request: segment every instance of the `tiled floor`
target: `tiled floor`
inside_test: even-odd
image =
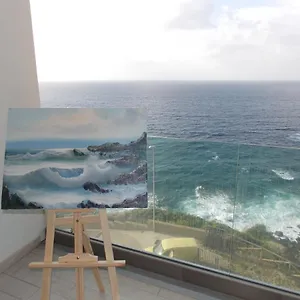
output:
[[[120,296],[121,300],[214,300],[233,300],[233,298],[193,286],[184,285],[180,282],[172,281],[167,278],[159,277],[145,272],[128,267],[122,269],[118,269],[118,278],[120,290]],[[0,300],[40,300],[40,290],[42,279],[42,270],[33,270],[28,268],[28,263],[35,261],[43,261],[44,247],[45,246],[41,245],[8,269],[4,273],[0,274]],[[53,270],[51,292],[51,300],[76,300],[75,273],[73,269],[61,269],[59,270]],[[85,300],[111,300],[108,274],[106,270],[101,270],[102,279],[106,288],[106,294],[99,293],[91,271],[86,269],[85,274]],[[59,256],[67,254],[67,249],[60,247],[56,247],[54,252],[55,260]]]

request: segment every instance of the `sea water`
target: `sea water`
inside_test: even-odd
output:
[[[285,236],[294,239],[299,236],[300,228],[300,130],[300,84],[292,82],[248,82],[244,83],[180,82],[79,82],[75,83],[42,83],[40,87],[42,107],[129,107],[146,106],[148,110],[148,143],[155,145],[155,182],[157,206],[194,214],[210,220],[215,220],[242,230],[246,229],[256,224],[264,224],[273,232],[282,231]],[[152,150],[149,150],[148,165],[149,169],[149,192],[152,186],[151,178]],[[74,163],[74,170],[83,166]]]

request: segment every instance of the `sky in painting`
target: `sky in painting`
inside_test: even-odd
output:
[[[147,120],[146,111],[143,109],[78,109],[72,108],[65,109],[47,108],[39,109],[29,108],[21,109],[18,108],[9,110],[8,118],[7,141],[18,141],[48,139],[76,139],[80,140],[111,139],[136,139],[145,131],[147,131]]]
[[[294,0],[118,0],[31,0],[31,8],[39,81],[116,80],[300,80],[300,1]]]

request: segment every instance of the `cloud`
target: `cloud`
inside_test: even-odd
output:
[[[215,33],[215,40],[210,44],[215,54],[214,58],[219,62],[223,69],[228,69],[229,78],[264,80],[262,79],[287,80],[300,79],[299,66],[300,68],[300,6],[295,6],[284,4],[279,5],[255,7],[251,8],[241,8],[223,14],[218,28]]]
[[[262,79],[273,80],[300,80],[300,1],[296,0],[241,1],[237,0],[134,0],[123,1],[119,0],[106,1],[102,0],[52,1],[40,0],[32,0],[33,20],[39,77],[48,80],[120,80],[124,79],[195,80],[258,80]]]
[[[212,1],[198,1],[194,0],[186,3],[181,10],[181,14],[172,20],[172,33],[176,32],[178,40],[178,46],[174,43],[174,53],[170,52],[171,59],[160,61],[150,60],[133,64],[133,70],[139,70],[138,75],[147,79],[155,77],[172,79],[195,80],[300,80],[300,4],[293,1],[281,1],[275,2],[271,5],[258,5],[250,7],[231,7],[228,0],[228,6],[223,6],[218,10],[218,14],[214,11],[215,26],[210,26]],[[171,41],[166,38],[166,44],[170,45]],[[193,6],[197,8],[193,14],[192,10]]]
[[[8,133],[8,140],[44,139],[51,138],[78,139],[130,139],[139,137],[143,131],[147,131],[147,126],[146,111],[142,109],[91,109],[85,108],[83,109],[28,109],[24,110],[20,109],[12,109],[9,114]]]
[[[184,29],[204,29],[215,27],[211,22],[211,16],[214,11],[214,6],[212,0],[190,0],[182,4],[179,14],[169,23],[169,28]]]

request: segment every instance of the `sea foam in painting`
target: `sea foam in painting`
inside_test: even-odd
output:
[[[147,186],[147,163],[146,159],[147,147],[147,118],[145,109],[137,109],[101,108],[97,109],[45,108],[16,108],[9,109],[2,194],[2,209],[21,209],[108,208],[144,208],[148,207]]]

